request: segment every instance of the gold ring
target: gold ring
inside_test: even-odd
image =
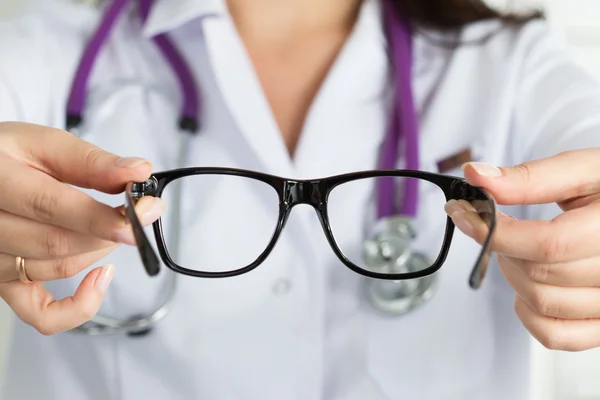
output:
[[[25,259],[21,257],[16,257],[16,267],[18,275],[20,281],[26,284],[28,284],[32,282],[28,277],[26,272],[25,265]]]

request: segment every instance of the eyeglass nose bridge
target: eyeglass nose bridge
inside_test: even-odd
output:
[[[322,208],[325,202],[326,190],[321,181],[303,181],[285,180],[283,200],[288,209],[290,209],[299,204],[306,204],[318,209]]]

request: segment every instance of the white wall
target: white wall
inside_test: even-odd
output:
[[[572,354],[549,352],[536,344],[534,351],[535,390],[531,400],[600,400],[600,349],[582,353]],[[583,65],[600,78],[600,0],[546,0],[550,17],[558,29],[566,35]],[[10,313],[5,304],[0,300],[0,386],[10,324]],[[0,0],[0,15],[5,14],[20,2],[24,4],[25,0]],[[518,4],[529,3],[540,3],[540,0],[519,0]],[[496,4],[511,0],[488,0]]]

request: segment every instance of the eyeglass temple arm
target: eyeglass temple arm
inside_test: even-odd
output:
[[[482,245],[482,249],[472,270],[469,277],[469,286],[473,289],[478,289],[482,286],[488,267],[491,257],[491,241],[496,225],[496,203],[493,197],[486,192],[481,188],[472,186],[460,177],[451,184],[450,197],[456,200],[466,200],[475,208],[480,217],[485,221],[488,226],[488,233]]]
[[[479,289],[484,281],[492,255],[491,248],[491,242],[496,224],[496,203],[494,199],[481,188],[471,187],[473,189],[469,194],[468,199],[475,208],[481,219],[485,221],[488,228],[488,232],[482,245],[482,249],[470,275],[469,280],[469,286],[473,289]],[[490,220],[486,222],[486,216]]]
[[[126,189],[125,210],[127,219],[131,225],[138,250],[147,273],[151,276],[157,276],[160,270],[160,262],[158,257],[146,235],[137,215],[135,211],[135,205],[139,198],[149,194],[146,193],[147,188],[155,184],[156,180],[152,178],[144,183],[129,183]]]

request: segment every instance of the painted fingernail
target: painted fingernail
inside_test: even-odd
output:
[[[498,177],[502,176],[502,171],[498,168],[489,164],[474,162],[465,165],[469,165],[473,167],[479,175],[490,177]]]
[[[119,167],[130,168],[135,168],[143,164],[146,164],[150,165],[150,162],[146,160],[138,158],[132,157],[127,157],[123,158],[120,158],[115,161],[115,165]]]
[[[141,224],[145,226],[150,224],[156,221],[163,214],[167,207],[167,205],[165,201],[159,198],[155,198],[152,202],[151,207],[147,210],[143,210],[141,214],[140,220]]]
[[[114,276],[114,266],[110,265],[107,265],[102,268],[102,270],[100,274],[96,280],[95,285],[96,289],[101,293],[105,293],[112,280]]]
[[[454,223],[459,230],[468,236],[473,236],[475,231],[474,226],[470,220],[473,214],[468,213],[465,212],[461,213],[454,213],[451,217]]]

